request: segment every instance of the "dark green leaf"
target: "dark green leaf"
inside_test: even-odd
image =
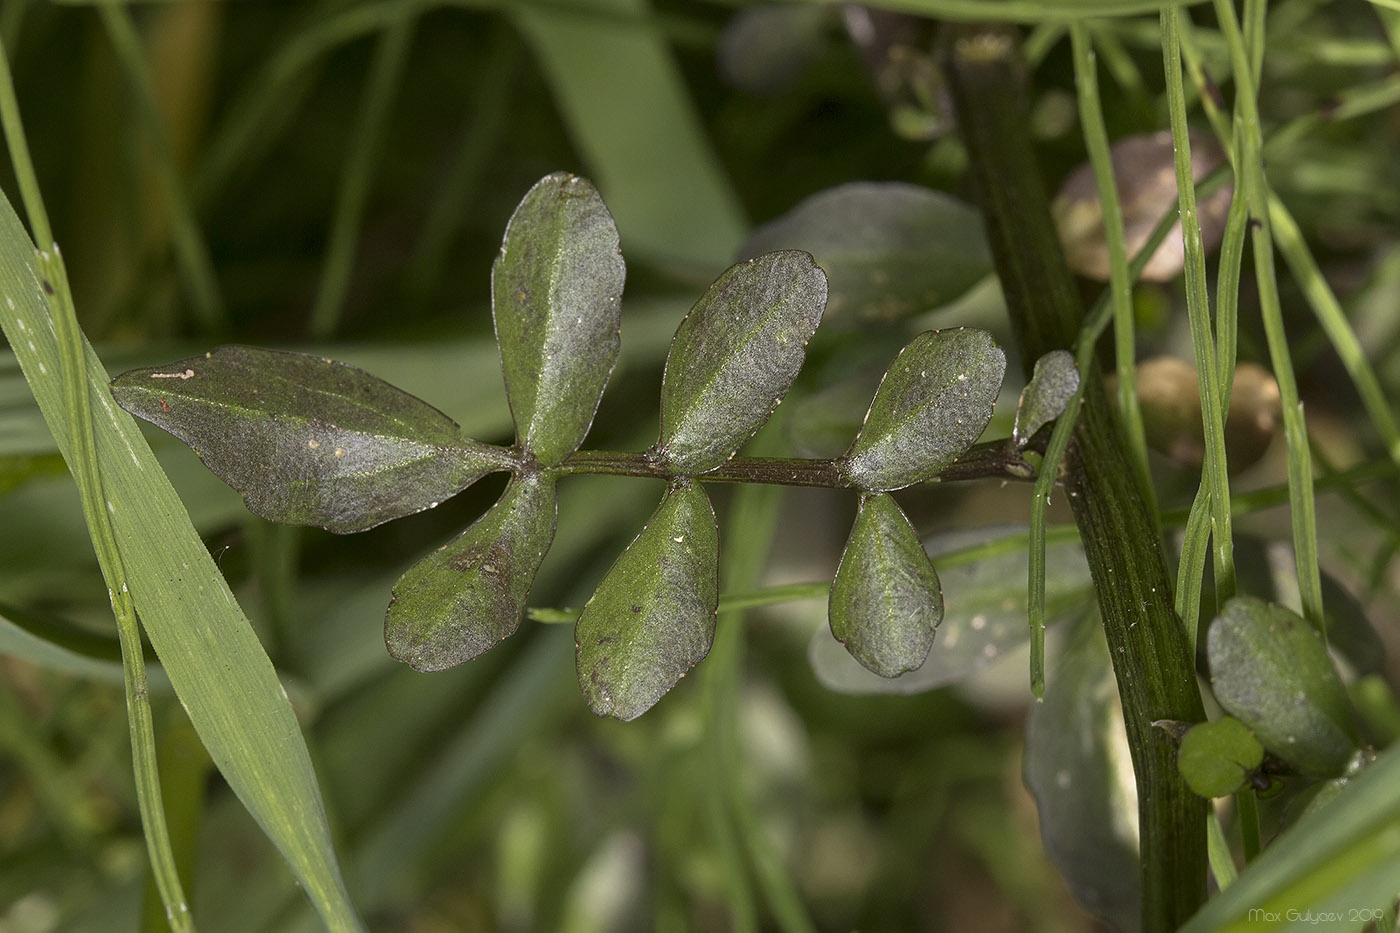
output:
[[[1054,350],[1036,360],[1031,380],[1021,394],[1016,414],[1012,437],[1018,449],[1024,447],[1040,428],[1059,417],[1079,386],[1079,375],[1073,355],[1064,350]]]
[[[520,474],[514,477],[500,500],[458,537],[414,565],[396,582],[385,622],[385,640],[391,655],[420,671],[443,670],[481,655],[518,629],[533,580],[553,540],[557,502],[553,480],[543,474]]]
[[[991,272],[991,259],[977,211],[943,194],[910,184],[857,182],[812,195],[787,214],[757,229],[743,247],[740,256],[751,257],[776,249],[802,249],[812,253],[831,280],[828,319],[855,323],[872,320],[890,321],[947,304]]]
[[[880,384],[857,439],[841,462],[843,472],[853,484],[867,491],[890,491],[933,477],[959,457],[977,440],[989,421],[1005,370],[1005,355],[985,331],[961,328],[921,333],[899,353]]]
[[[1329,777],[1341,774],[1359,743],[1346,691],[1334,671],[1321,637],[1300,615],[1250,596],[1237,596],[1226,602],[1223,614],[1210,625],[1207,643],[1213,693],[1223,708],[1246,725],[1270,751],[1310,776]]]
[[[582,611],[576,629],[578,677],[583,694],[595,713],[629,721],[649,709],[688,671],[707,654],[714,638],[718,597],[717,563],[718,536],[714,512],[700,485],[683,482],[671,488],[646,526],[617,560]]]
[[[1136,930],[1140,922],[1140,889],[1137,797],[1129,748],[1108,649],[1096,616],[1090,613],[1077,625],[1050,678],[1043,702],[1031,704],[1027,720],[1023,764],[1024,782],[1035,799],[1045,851],[1081,904],[1119,930]]]
[[[865,668],[886,678],[919,668],[928,656],[944,607],[939,578],[920,543],[916,531],[890,495],[864,496],[830,591],[829,610],[832,633]]]
[[[1230,716],[1217,721],[1202,723],[1192,727],[1182,739],[1178,752],[1178,769],[1192,791],[1201,796],[1211,798],[1231,795],[1243,786],[1252,771],[1256,770],[1263,761],[1264,751],[1258,740],[1242,722]]]
[[[273,522],[322,526],[338,534],[361,531],[393,519],[438,505],[487,473],[509,464],[507,452],[465,438],[451,419],[421,400],[357,368],[319,357],[240,346],[223,346],[207,354],[166,365],[128,371],[112,381],[112,394],[124,409],[159,426],[189,445],[211,471],[242,494],[250,511]]]
[[[507,392],[521,445],[547,467],[559,464],[579,447],[588,431],[619,351],[620,298],[626,273],[613,218],[589,181],[563,172],[546,176],[527,193],[509,222],[492,274],[493,312]]]
[[[969,678],[1029,640],[1025,589],[1010,582],[1027,580],[1027,553],[1024,546],[975,561],[939,560],[941,554],[971,547],[1014,532],[1014,526],[992,526],[968,531],[951,532],[925,539],[925,551],[940,569],[938,573],[944,592],[944,614],[939,626],[938,647],[918,669],[893,678],[877,676],[854,660],[836,641],[826,624],[816,628],[808,645],[808,659],[819,682],[829,690],[853,694],[915,694]],[[1047,547],[1047,609],[1050,623],[1058,622],[1071,612],[1093,603],[1093,591],[1082,549],[1077,542]]]
[[[793,383],[802,365],[806,344],[819,325],[826,298],[826,277],[805,252],[788,251],[767,254],[730,267],[711,285],[678,328],[666,364],[661,401],[661,434],[652,455],[678,473],[694,475],[720,466],[764,424]]]

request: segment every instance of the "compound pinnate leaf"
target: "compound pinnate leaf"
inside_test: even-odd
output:
[[[492,274],[493,313],[507,393],[520,444],[546,466],[556,466],[580,446],[590,426],[619,351],[620,298],[626,273],[614,220],[594,187],[587,180],[564,172],[547,175],[526,194],[509,222]]]
[[[1059,417],[1079,387],[1079,375],[1074,356],[1065,350],[1054,350],[1036,360],[1031,380],[1020,396],[1012,434],[1014,444],[1019,448],[1024,447],[1041,427]]]
[[[962,294],[993,271],[991,258],[978,211],[942,193],[906,183],[853,182],[814,195],[789,212],[755,231],[739,252],[744,258],[777,249],[798,248],[811,252],[830,277],[828,319],[852,326],[870,320],[886,322],[943,306]]]
[[[521,474],[514,477],[500,500],[466,531],[410,568],[395,585],[385,621],[385,637],[390,655],[423,672],[442,670],[479,656],[518,630],[533,580],[553,540],[556,515],[556,494],[553,480],[542,474]]]
[[[927,658],[944,611],[940,581],[907,517],[888,493],[863,498],[831,589],[828,608],[832,633],[865,668],[886,678],[919,668]]]
[[[110,391],[124,409],[163,428],[190,446],[211,471],[242,494],[250,512],[277,523],[321,526],[336,533],[352,533],[435,506],[485,475],[510,464],[507,452],[466,438],[450,418],[421,400],[353,366],[314,356],[233,345],[168,365],[131,370],[113,380]]]
[[[576,630],[576,661],[581,691],[595,713],[629,721],[649,709],[709,652],[714,636],[718,598],[718,536],[714,512],[700,485],[682,481],[668,492],[649,522],[614,564],[580,614]]]
[[[719,467],[761,428],[791,386],[803,363],[806,345],[820,323],[827,294],[825,275],[806,252],[785,251],[766,254],[730,267],[708,289],[677,329],[667,360],[662,391],[660,440],[651,455],[679,473],[695,474]]]
[[[1263,762],[1264,750],[1257,739],[1243,723],[1231,717],[1225,717],[1217,721],[1202,723],[1192,727],[1183,738],[1178,753],[1178,769],[1192,791],[1201,796],[1211,798],[1230,795],[1241,788],[1250,775]]]
[[[960,457],[977,439],[989,422],[1005,370],[1005,354],[985,331],[963,328],[921,333],[900,352],[885,375],[870,406],[858,437],[839,465],[850,483],[866,491],[881,492],[897,489],[934,476]]]
[[[1341,775],[1359,742],[1347,694],[1330,661],[1324,641],[1304,619],[1288,609],[1249,596],[1236,596],[1226,602],[1223,614],[1212,622],[1206,639],[1213,693],[1222,707],[1251,730],[1266,749],[1314,778]]]

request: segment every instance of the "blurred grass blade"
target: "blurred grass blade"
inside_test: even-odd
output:
[[[740,203],[705,133],[665,37],[652,21],[648,0],[593,0],[564,10],[552,4],[520,3],[506,8],[534,50],[571,137],[617,219],[630,255],[673,265],[714,270],[730,263],[747,227]]]
[[[791,387],[804,361],[806,345],[820,324],[827,293],[825,275],[806,252],[791,250],[771,253],[733,265],[714,282],[678,327],[667,361],[661,396],[661,433],[653,455],[677,472],[691,476],[721,466],[762,426]]]
[[[1032,704],[1026,724],[1023,778],[1037,805],[1040,833],[1046,853],[1082,905],[1117,930],[1137,930],[1141,897],[1141,882],[1137,870],[1139,842],[1136,821],[1137,800],[1126,737],[1107,646],[1091,612],[1081,620],[1062,654],[1043,703]]]
[[[310,330],[313,336],[323,339],[336,333],[350,288],[357,247],[374,172],[384,147],[384,139],[394,97],[402,81],[416,22],[417,3],[399,2],[400,15],[379,37],[340,182],[316,299],[311,313]]]
[[[113,529],[125,560],[128,585],[147,634],[205,746],[229,784],[281,852],[332,930],[361,929],[341,880],[316,779],[296,717],[271,664],[136,425],[110,399],[107,374],[90,347],[86,349],[96,446]],[[0,203],[0,322],[62,453],[71,457],[67,412],[59,379],[59,350],[33,259],[34,249],[7,200]]]

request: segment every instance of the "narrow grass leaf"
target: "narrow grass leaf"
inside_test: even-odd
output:
[[[718,536],[714,511],[699,484],[683,482],[671,488],[646,526],[616,561],[582,611],[576,629],[576,658],[580,687],[590,707],[599,715],[631,721],[651,707],[708,653],[714,639],[718,598]]]
[[[661,435],[652,455],[680,474],[701,473],[720,466],[762,427],[793,383],[804,361],[806,345],[820,323],[827,294],[826,277],[808,253],[782,250],[733,265],[712,284],[677,329],[666,364],[661,397]]]
[[[1012,435],[1013,440],[1018,448],[1024,447],[1043,426],[1059,417],[1079,387],[1079,373],[1072,354],[1064,350],[1055,350],[1039,358],[1035,364],[1030,382],[1022,392],[1018,404]]]
[[[829,604],[831,632],[864,667],[883,677],[894,677],[920,667],[928,656],[944,609],[940,581],[918,538],[917,532],[891,496],[885,494],[864,497],[832,585]]]
[[[811,195],[786,214],[756,229],[739,252],[744,258],[779,249],[803,249],[813,254],[830,279],[829,321],[855,326],[864,320],[887,323],[948,304],[992,272],[991,258],[977,210],[942,193],[907,183],[854,182]]]
[[[1005,370],[1005,354],[985,331],[963,328],[921,333],[900,352],[885,375],[867,413],[861,432],[839,466],[856,487],[874,492],[895,490],[935,476],[960,456],[975,442],[989,422]]]
[[[558,465],[580,446],[589,428],[619,352],[620,303],[625,271],[613,218],[594,187],[584,178],[557,172],[545,177],[526,194],[509,222],[492,274],[493,312],[508,397],[521,445],[548,467]]]
[[[1213,694],[1224,709],[1251,729],[1268,750],[1310,776],[1329,777],[1341,774],[1358,745],[1356,727],[1346,692],[1330,661],[1323,639],[1303,618],[1289,610],[1253,597],[1236,596],[1226,602],[1222,615],[1215,619],[1206,635]]]
[[[481,655],[518,629],[533,580],[552,542],[556,517],[556,496],[553,478],[539,474],[523,474],[515,476],[500,500],[463,533],[410,568],[396,583],[385,620],[385,636],[390,654],[419,671],[440,671]]]
[[[507,462],[506,452],[466,438],[451,419],[423,401],[359,369],[327,359],[242,346],[224,346],[202,356],[126,372],[113,381],[112,392],[121,407],[165,429],[193,448],[208,468],[241,494],[251,512],[276,523],[322,526],[336,533],[356,532],[436,505]]]
[[[331,930],[361,929],[340,876],[315,775],[296,717],[272,665],[136,425],[112,403],[106,371],[89,346],[87,363],[94,416],[93,429],[113,530],[125,562],[129,589],[145,630],[191,720],[226,781],[281,852]],[[28,238],[8,202],[0,198],[0,322],[62,453],[71,457],[67,413],[58,376],[59,351]]]
[[[514,3],[499,6],[529,45],[577,151],[608,200],[633,256],[644,256],[657,265],[712,273],[731,260],[748,227],[743,206],[712,143],[705,117],[696,105],[677,58],[675,38],[650,0],[594,0],[566,15],[548,4]]]

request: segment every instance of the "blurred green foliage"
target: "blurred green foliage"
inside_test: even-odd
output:
[[[759,34],[797,42],[800,56],[752,46],[735,58],[732,22],[753,12],[727,0],[602,0],[500,4],[184,2],[114,7],[6,0],[0,16],[46,201],[70,271],[82,325],[114,372],[232,341],[301,347],[355,363],[440,407],[474,437],[508,443],[510,422],[491,335],[488,276],[508,215],[535,179],[557,169],[588,175],[616,214],[629,264],[620,361],[588,446],[639,450],[651,443],[666,342],[696,293],[731,261],[746,233],[823,189],[854,180],[914,182],[967,198],[959,143],[910,137],[910,98],[937,106],[925,87],[893,96],[843,28],[841,11],[795,6]],[[969,685],[910,696],[844,696],[821,687],[808,666],[807,641],[826,616],[817,601],[720,618],[720,651],[648,714],[629,725],[594,718],[575,689],[569,631],[531,623],[496,651],[445,674],[418,675],[386,655],[382,614],[391,586],[410,562],[472,522],[501,490],[497,477],[434,510],[349,538],[261,523],[184,448],[152,435],[158,454],[281,672],[313,752],[350,892],[373,930],[750,930],[810,925],[826,930],[1093,930],[1040,848],[1034,805],[1020,784],[1025,666],[1004,661]],[[141,929],[144,864],[120,691],[95,670],[116,671],[108,605],[74,496],[11,357],[0,371],[0,649],[27,657],[23,639],[41,630],[79,661],[0,659],[0,931]],[[1261,104],[1270,125],[1317,114],[1308,132],[1269,152],[1269,176],[1342,299],[1391,399],[1400,394],[1400,128],[1393,108],[1362,120],[1329,120],[1339,94],[1392,75],[1400,52],[1400,18],[1380,7],[1281,0],[1271,9]],[[153,677],[167,800],[189,834],[187,883],[202,930],[311,930],[316,922],[273,848],[182,735],[180,705]],[[644,519],[651,499],[626,478],[577,477],[560,484],[560,532],[536,582],[534,605],[578,606]],[[770,522],[716,494],[722,547],[747,546],[765,583],[830,579],[851,514],[849,495],[796,490],[769,504]],[[1322,556],[1395,645],[1399,497],[1393,472],[1322,510]],[[1312,431],[1339,470],[1378,455],[1339,365],[1299,294],[1284,282],[1285,309]],[[952,309],[815,338],[792,402],[882,365],[916,328],[964,324],[1006,331],[995,288],[977,288]],[[1097,23],[1110,135],[1157,129],[1164,123],[1156,16]],[[1050,27],[1034,29],[1033,102],[1044,168],[1053,183],[1083,158],[1068,44]],[[929,487],[900,496],[921,534],[1025,518],[1024,490]],[[1143,354],[1189,347],[1179,285],[1142,289],[1170,310],[1139,334]],[[1157,462],[1157,491],[1165,510],[1188,504],[1200,474]],[[1241,316],[1241,358],[1262,359],[1263,334],[1250,307]],[[1278,450],[1242,478],[1247,490],[1282,480]],[[1198,14],[1209,73],[1228,73],[1207,14]],[[1253,531],[1286,537],[1283,512],[1256,516]],[[1009,430],[1014,395],[999,406],[992,430]],[[124,16],[138,41],[134,59],[120,42]],[[759,83],[734,62],[767,61]],[[757,441],[784,448],[780,423]],[[0,185],[18,201],[7,164]]]

